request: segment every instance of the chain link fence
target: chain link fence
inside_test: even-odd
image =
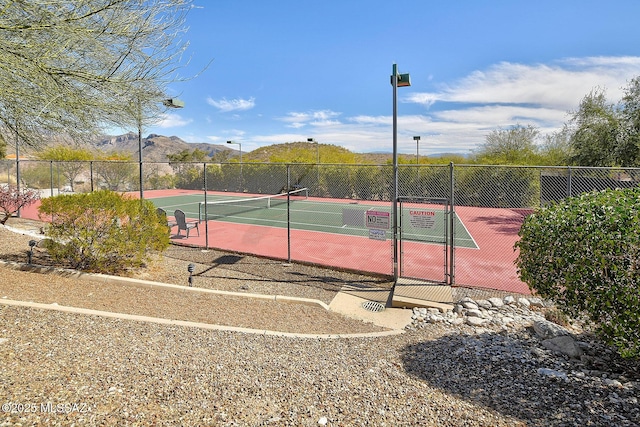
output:
[[[394,192],[393,167],[389,165],[228,163],[158,163],[144,162],[142,170],[145,196],[156,197],[161,193],[146,193],[157,190],[195,192],[205,198],[217,195],[253,196],[277,194],[306,187],[305,197],[291,197],[294,208],[283,210],[270,227],[250,226],[256,254],[385,274],[394,274],[393,229],[382,227],[373,234],[366,223],[367,212],[376,211],[380,220],[391,214]],[[640,182],[640,169],[628,168],[549,167],[452,165],[398,165],[397,197],[405,199],[444,199],[450,202],[445,214],[450,215],[451,251],[449,262],[455,264],[451,271],[451,282],[463,286],[475,286],[510,291],[526,289],[517,277],[514,246],[523,219],[536,208],[589,191],[637,186]],[[40,189],[43,197],[68,192],[87,192],[102,189],[134,193],[140,191],[139,162],[108,161],[64,162],[21,160],[18,169],[16,160],[0,160],[0,183],[15,185],[19,175],[21,187]],[[207,221],[207,246],[236,251],[221,238],[224,224]],[[427,255],[433,248],[426,246],[416,246],[411,253],[401,253],[401,257],[415,257],[414,262],[432,263]],[[277,243],[262,251],[261,241],[277,239]]]

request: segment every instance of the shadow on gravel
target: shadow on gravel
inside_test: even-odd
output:
[[[455,395],[474,404],[490,408],[504,415],[519,419],[527,426],[635,426],[640,424],[640,414],[637,401],[637,388],[620,385],[629,380],[614,374],[604,375],[587,370],[587,375],[581,371],[579,359],[571,361],[543,350],[534,343],[535,339],[525,335],[514,337],[491,332],[477,335],[447,335],[433,341],[426,341],[408,345],[402,349],[400,355],[406,372],[449,394]],[[554,371],[539,372],[540,368]],[[620,381],[606,380],[618,377]]]
[[[217,267],[253,275],[250,279],[236,279],[257,282],[284,282],[323,289],[336,292],[347,286],[359,287],[363,289],[376,288],[386,288],[390,286],[389,279],[317,266],[293,263],[284,265],[284,261],[239,254],[231,254],[216,250],[211,250],[204,252],[197,248],[181,247],[172,246],[164,255],[172,258],[190,262],[196,262],[208,266],[205,270],[199,272],[197,276],[212,278],[218,277],[216,271]]]

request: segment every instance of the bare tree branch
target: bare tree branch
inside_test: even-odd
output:
[[[163,108],[161,104],[168,84],[179,80],[177,70],[181,67],[182,55],[188,45],[181,37],[186,31],[185,18],[192,6],[190,0],[0,0],[0,131],[6,141],[14,140],[17,134],[23,144],[38,146],[43,134],[58,134],[78,138],[94,135],[108,126],[126,127],[135,125],[141,118],[148,122],[158,117]]]

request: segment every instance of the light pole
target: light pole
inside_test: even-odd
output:
[[[419,142],[421,138],[420,136],[415,136],[414,135],[413,140],[416,141],[416,164],[419,164]]]
[[[242,152],[242,148],[241,143],[237,142],[229,141],[227,141],[227,144],[236,144],[239,146],[240,166],[240,190],[242,193],[243,177],[243,169]]]
[[[138,107],[136,119],[137,123],[138,137],[139,170],[139,192],[140,200],[143,200],[144,196],[143,185],[143,164],[142,141],[142,104],[139,99],[137,107]],[[184,102],[178,99],[174,98],[170,98],[162,101],[163,105],[170,108],[184,108]]]
[[[317,162],[316,160],[317,168],[317,184],[319,188],[320,181],[319,166],[320,162],[319,151],[319,143],[312,138],[308,138],[307,141],[311,143],[315,143],[316,147],[316,152]]]
[[[403,87],[410,86],[410,74],[398,74],[397,65],[393,63],[391,81],[393,92],[393,185],[392,204],[393,250],[393,267],[394,281],[397,281],[399,275],[398,268],[398,211],[398,163],[397,140],[397,87]]]

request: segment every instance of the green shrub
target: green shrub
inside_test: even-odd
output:
[[[84,194],[62,195],[44,199],[39,209],[41,217],[45,216],[52,221],[46,232],[47,236],[53,241],[49,248],[49,253],[54,260],[66,263],[74,268],[87,271],[107,273],[118,273],[130,268],[143,266],[151,257],[155,251],[163,251],[169,246],[169,239],[166,224],[159,219],[154,204],[147,200],[133,199],[108,190],[103,190]]]
[[[571,316],[584,314],[593,322],[602,338],[617,347],[623,357],[640,357],[640,290],[638,282],[640,269],[640,188],[587,193],[575,198],[571,198],[540,210],[526,219],[519,233],[520,239],[515,245],[520,251],[516,262],[521,279],[542,297],[554,300],[559,308]]]

